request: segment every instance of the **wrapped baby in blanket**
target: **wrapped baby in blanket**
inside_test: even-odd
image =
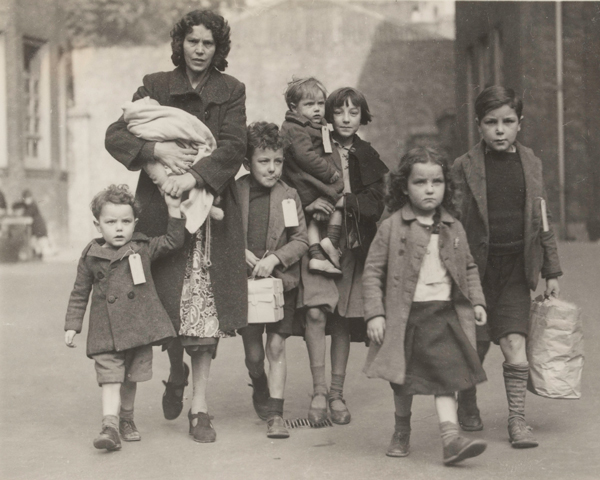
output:
[[[128,102],[122,106],[128,130],[136,136],[145,140],[154,142],[175,141],[184,145],[198,150],[193,164],[212,153],[216,147],[216,140],[207,126],[194,116],[178,108],[163,106],[148,96],[134,102]],[[214,196],[204,188],[195,188],[190,191],[188,199],[181,203],[181,211],[186,215],[186,228],[191,233],[195,233],[203,224],[209,214],[214,219],[219,220],[223,218],[223,210],[214,205]],[[155,184],[160,188],[171,173],[170,169],[164,166],[157,161],[147,162],[143,168]]]

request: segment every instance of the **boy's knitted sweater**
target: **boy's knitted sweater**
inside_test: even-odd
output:
[[[285,159],[282,179],[291,186],[297,190],[304,207],[320,197],[325,197],[334,203],[339,199],[343,191],[344,185],[341,173],[341,163],[337,150],[333,149],[333,153],[325,153],[321,128],[326,124],[315,124],[302,116],[288,110],[281,128],[281,133],[284,140],[284,153]],[[332,183],[332,178],[337,171],[340,179]]]

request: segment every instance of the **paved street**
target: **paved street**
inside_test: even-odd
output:
[[[68,349],[63,342],[64,313],[75,276],[76,261],[0,265],[0,372],[1,378],[0,433],[0,480],[76,479],[146,480],[171,479],[408,479],[600,479],[600,244],[560,244],[561,261],[566,274],[561,283],[564,298],[583,308],[586,349],[583,398],[578,401],[551,400],[527,395],[527,418],[540,442],[540,448],[519,451],[511,448],[507,440],[506,422],[507,410],[501,371],[501,353],[494,347],[485,364],[489,381],[480,388],[480,401],[485,429],[472,436],[488,440],[488,450],[481,456],[452,468],[444,467],[432,397],[415,398],[410,456],[399,460],[384,456],[393,428],[393,405],[391,387],[381,380],[369,380],[361,372],[366,353],[365,346],[353,343],[345,392],[353,418],[351,425],[318,429],[296,428],[288,440],[270,440],[265,437],[265,425],[254,414],[243,358],[241,338],[222,340],[211,374],[208,400],[217,433],[216,444],[197,444],[188,436],[186,415],[192,390],[187,389],[184,414],[174,422],[163,419],[160,401],[168,369],[167,356],[155,348],[154,378],[138,387],[135,419],[143,437],[141,443],[124,443],[121,451],[110,453],[93,449],[92,442],[101,425],[101,392],[95,382],[93,362],[85,356],[85,331],[76,338],[77,349]],[[288,340],[289,365],[285,409],[286,418],[305,418],[310,398],[311,384],[306,347],[300,337]]]

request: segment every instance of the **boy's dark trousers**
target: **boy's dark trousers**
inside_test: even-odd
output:
[[[479,431],[483,429],[483,424],[480,417],[480,413],[477,406],[476,391],[476,385],[466,390],[460,391],[458,394],[458,418],[461,428],[466,431]],[[477,353],[482,364],[492,342],[488,340],[481,341],[477,340]]]

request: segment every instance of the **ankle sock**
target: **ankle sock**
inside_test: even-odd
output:
[[[343,389],[345,378],[345,374],[332,374],[331,379],[331,385],[329,390],[329,394],[330,398],[342,399],[343,395]]]
[[[283,417],[283,411],[284,399],[275,398],[269,397],[267,404],[267,417],[272,418],[275,416],[279,416]]]
[[[310,259],[326,260],[326,258],[322,250],[322,247],[318,244],[314,244],[309,247],[309,255]]]
[[[119,420],[117,416],[113,415],[105,415],[102,421],[102,425],[103,427],[108,426],[112,427],[118,430],[118,426]]]
[[[316,393],[322,393],[327,394],[327,389],[325,375],[325,365],[320,365],[318,366],[312,366],[310,367],[313,379],[313,391]]]
[[[439,424],[440,432],[442,440],[444,446],[446,446],[451,442],[453,438],[458,437],[459,433],[458,425],[456,423],[445,421],[447,422],[440,422]]]
[[[525,400],[529,375],[529,364],[511,364],[503,362],[503,373],[508,404],[509,412],[509,419],[516,417],[525,418]]]
[[[134,409],[132,408],[131,410],[127,410],[121,407],[119,415],[119,418],[123,420],[133,420],[134,416]]]
[[[327,228],[327,236],[331,241],[333,245],[335,248],[339,248],[339,246],[341,235],[342,228],[341,225],[328,225]]]

